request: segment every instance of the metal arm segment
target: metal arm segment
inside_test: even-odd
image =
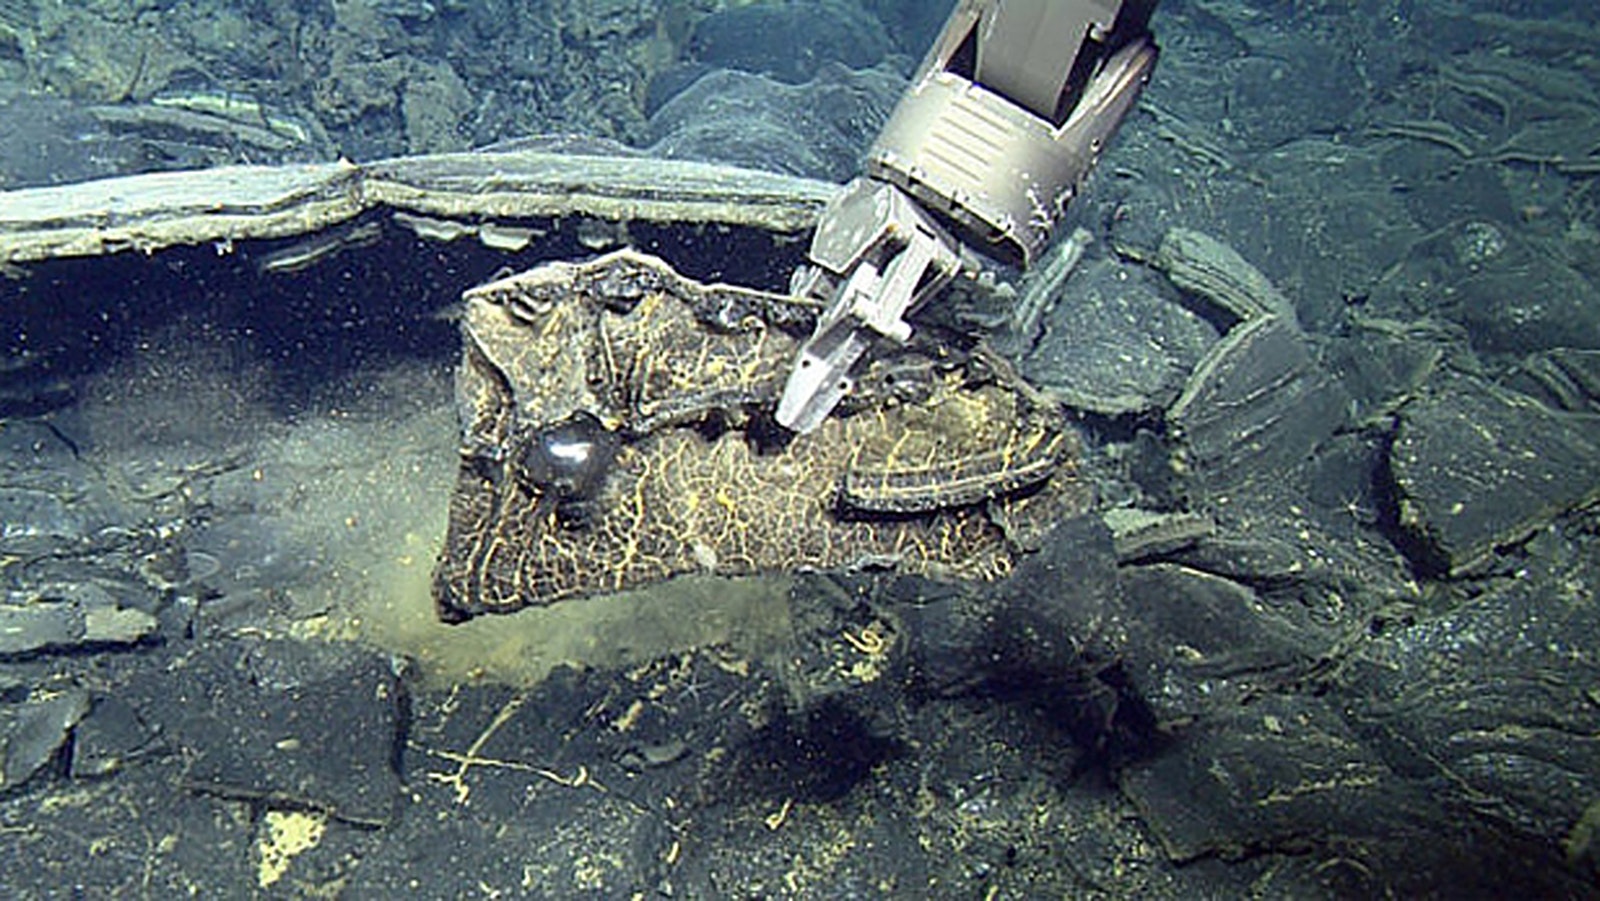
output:
[[[796,273],[792,292],[820,299],[827,307],[795,365],[776,414],[779,424],[802,433],[815,429],[850,389],[850,373],[878,337],[904,342],[912,331],[903,316],[955,277],[963,243],[1026,266],[1050,243],[1072,199],[1147,80],[1158,54],[1146,28],[1155,0],[961,0],[870,152],[865,175],[854,180],[825,212],[813,240],[809,264]]]

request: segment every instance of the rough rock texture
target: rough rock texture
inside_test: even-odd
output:
[[[1403,410],[1390,459],[1394,481],[1400,501],[1400,525],[1417,541],[1419,564],[1432,571],[1459,574],[1485,563],[1497,549],[1513,547],[1566,512],[1600,499],[1600,476],[1594,471],[1600,448],[1600,420],[1593,416],[1552,413],[1528,398],[1467,378],[1450,380]]]
[[[865,372],[845,415],[830,419],[815,433],[775,443],[769,416],[811,311],[789,297],[687,281],[654,258],[620,251],[585,265],[552,264],[470,290],[463,322],[464,358],[456,376],[464,455],[434,589],[442,614],[451,619],[644,586],[695,570],[730,576],[883,563],[910,571],[990,580],[1008,572],[1019,552],[1060,517],[1083,511],[1093,494],[1072,477],[1077,443],[1057,412],[1007,368],[979,357],[963,362],[907,352]]]
[[[401,786],[394,764],[397,742],[402,741],[404,693],[387,659],[350,645],[250,640],[213,642],[194,649],[169,671],[143,671],[118,692],[118,698],[132,707],[144,721],[162,723],[162,747],[187,761],[184,788],[227,797],[309,808],[355,823],[382,824],[394,816]]]
[[[832,65],[823,67],[811,80],[793,86],[759,75],[736,71],[716,71],[703,75],[663,105],[650,118],[651,152],[671,158],[712,160],[747,167],[844,183],[858,171],[860,157],[884,122],[906,83],[900,75],[880,68],[855,71]]]

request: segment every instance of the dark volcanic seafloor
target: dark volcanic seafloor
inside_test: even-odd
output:
[[[727,578],[710,573],[443,626],[431,591],[473,409],[453,389],[471,314],[461,292],[508,272],[626,247],[659,257],[687,278],[783,290],[824,185],[848,178],[943,19],[944,5],[894,0],[548,0],[70,3],[0,0],[0,891],[6,897],[214,895],[644,897],[1593,897],[1600,893],[1600,285],[1600,16],[1575,2],[1164,0],[1152,21],[1164,52],[1153,82],[1073,209],[1064,242],[1030,274],[964,286],[918,316],[919,333],[1004,356],[1072,430],[1072,479],[1094,502],[1026,540],[1005,578],[966,582],[879,566]],[[132,216],[80,203],[79,181],[231,164],[294,166],[318,190],[287,203],[299,223],[246,237],[172,175],[169,208]],[[515,160],[559,158],[523,184],[549,189],[549,206],[514,215],[492,189],[520,176]],[[128,250],[95,242],[95,228],[157,231],[190,220],[212,230]],[[731,174],[651,161],[698,160],[794,176],[769,192]],[[662,182],[618,196],[571,186],[654,168]],[[730,402],[706,440],[754,426]],[[983,497],[981,514],[1005,531],[1007,498]],[[718,547],[695,548],[681,560],[715,571]],[[661,212],[723,190],[738,202]]]

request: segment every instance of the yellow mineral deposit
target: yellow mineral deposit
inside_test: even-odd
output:
[[[325,834],[328,818],[325,813],[298,811],[268,810],[264,816],[257,845],[259,859],[258,872],[258,885],[264,889],[276,884],[284,875],[295,857],[319,844]]]

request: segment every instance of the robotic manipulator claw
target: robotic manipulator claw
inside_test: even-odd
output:
[[[1073,199],[1150,76],[1158,55],[1147,25],[1156,0],[961,0],[869,153],[864,173],[844,188],[823,212],[804,265],[795,272],[790,292],[823,304],[813,335],[800,347],[775,416],[780,425],[802,434],[816,429],[850,390],[855,372],[876,343],[886,338],[902,344],[912,335],[905,316],[949,283],[973,257],[971,247],[1025,267],[1049,245]]]

